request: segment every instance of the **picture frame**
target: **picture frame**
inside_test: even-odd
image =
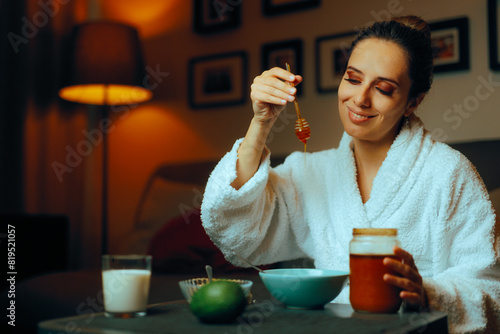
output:
[[[341,81],[347,63],[348,51],[355,36],[355,31],[319,37],[317,38],[315,43],[316,55],[316,87],[318,93],[327,93],[336,92]]]
[[[431,31],[431,39],[434,55],[434,73],[453,71],[466,70],[470,68],[469,47],[469,21],[467,17],[462,17],[458,18],[436,22],[429,24]]]
[[[189,61],[189,85],[188,89],[190,106],[194,109],[219,107],[243,104],[246,102],[247,92],[247,65],[248,61],[246,52],[242,51],[237,51],[228,53],[212,55],[194,58]]]
[[[219,0],[215,1],[211,0],[193,0],[193,28],[196,33],[203,34],[208,34],[230,30],[239,27],[241,24],[241,11],[242,1],[235,2],[234,0]]]
[[[490,69],[495,71],[499,71],[500,69],[500,23],[499,25],[500,17],[500,0],[488,0],[488,27],[489,49],[489,55]]]
[[[303,53],[303,43],[301,39],[294,39],[283,41],[264,44],[262,47],[262,70],[264,71],[276,67],[280,67],[286,69],[285,63],[288,63],[291,69],[292,73],[302,75],[303,67],[302,68],[303,60],[302,61]],[[298,96],[302,95],[302,85],[297,85],[297,94]]]
[[[263,12],[265,16],[274,16],[288,13],[303,10],[314,8],[319,6],[321,1],[319,0],[263,0],[262,4]]]

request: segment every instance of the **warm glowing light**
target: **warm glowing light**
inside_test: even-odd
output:
[[[119,105],[140,103],[151,99],[153,93],[149,90],[138,86],[116,85],[112,84],[108,85],[100,84],[91,84],[89,85],[75,85],[62,88],[59,92],[59,96],[64,99],[69,101],[87,104],[102,105]]]
[[[193,128],[188,119],[183,119],[176,111],[161,105],[150,103],[135,108],[130,112],[122,114],[116,114],[120,121],[115,124],[116,128],[110,137],[114,155],[114,166],[122,166],[120,170],[131,172],[127,169],[141,170],[150,163],[149,168],[153,168],[160,161],[183,161],[207,159],[211,159],[219,153]],[[147,149],[145,149],[144,143],[147,143]],[[119,163],[115,159],[120,159]],[[132,177],[130,173],[127,177]]]
[[[146,37],[156,36],[180,26],[181,25],[189,25],[190,21],[186,19],[186,14],[190,14],[192,5],[189,1],[183,0],[109,0],[100,2],[103,17],[123,21],[135,26],[140,30],[141,36]]]

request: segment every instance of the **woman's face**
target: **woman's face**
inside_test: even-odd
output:
[[[338,90],[339,106],[340,117],[346,132],[356,139],[383,144],[391,144],[397,133],[400,120],[403,115],[409,116],[417,106],[407,101],[411,85],[409,74],[407,57],[400,46],[392,42],[374,38],[369,38],[358,43],[352,52],[347,68]]]

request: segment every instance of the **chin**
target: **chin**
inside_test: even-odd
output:
[[[343,126],[345,132],[352,137],[357,139],[364,140],[368,140],[369,134],[369,129],[367,129],[367,127],[354,124],[348,119],[344,119],[344,117],[341,117],[341,119]]]
[[[344,127],[345,132],[353,138],[360,140],[370,140],[370,137],[366,130],[364,129],[348,127]]]

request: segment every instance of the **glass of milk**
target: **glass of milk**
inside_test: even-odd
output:
[[[102,274],[104,301],[104,307],[105,315],[109,317],[126,318],[146,316],[146,311],[149,291],[151,272],[152,256],[148,255],[102,255]]]

